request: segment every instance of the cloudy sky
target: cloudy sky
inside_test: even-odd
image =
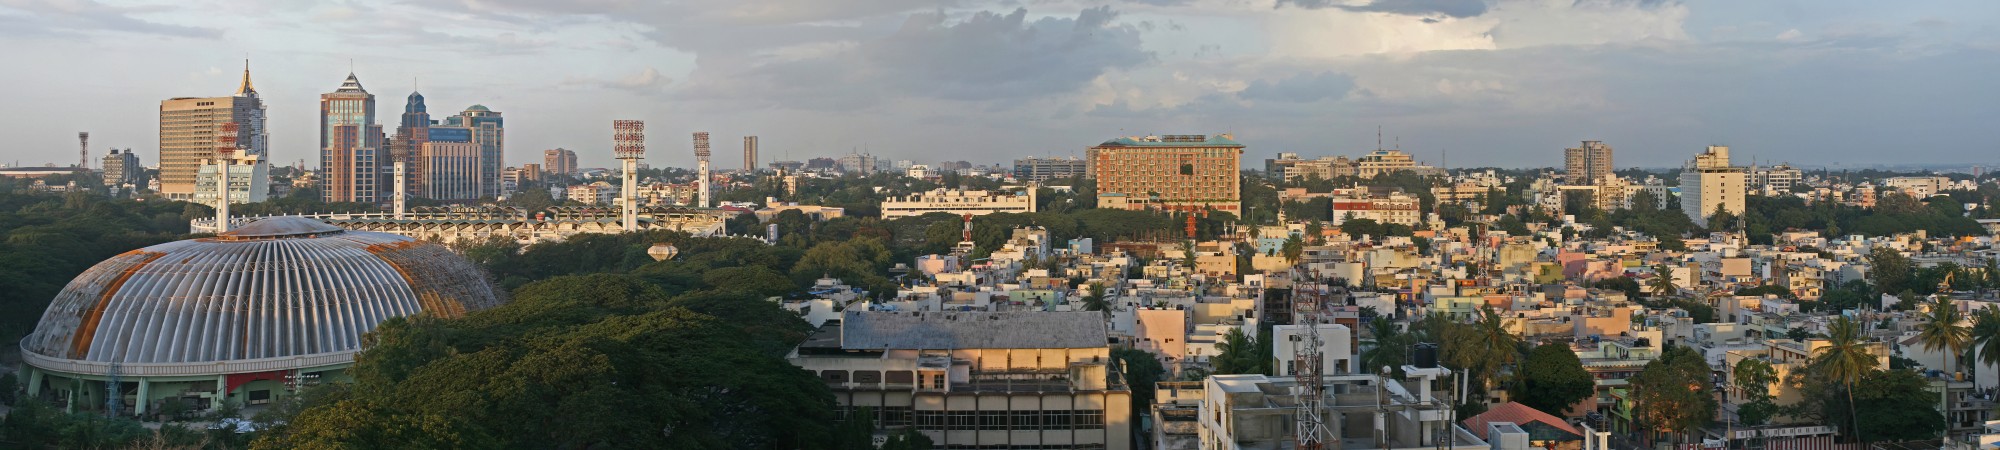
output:
[[[351,69],[377,98],[381,122],[392,126],[407,94],[420,86],[436,115],[481,103],[507,115],[509,164],[539,162],[541,149],[579,149],[587,166],[608,166],[611,119],[647,119],[653,165],[689,165],[689,132],[714,132],[718,166],[739,166],[738,135],[761,135],[765,160],[868,151],[888,159],[990,163],[1028,155],[1078,155],[1095,142],[1125,134],[1231,133],[1250,146],[1246,162],[1285,152],[1356,155],[1375,147],[1378,126],[1389,141],[1427,161],[1455,166],[1558,166],[1562,148],[1590,138],[1614,145],[1619,167],[1676,165],[1705,144],[1731,145],[1738,156],[1817,167],[1882,163],[2000,163],[2000,83],[2000,1],[1898,2],[1831,0],[999,0],[426,0],[392,1],[238,0],[0,0],[0,82],[10,93],[0,104],[0,162],[34,165],[75,161],[75,131],[92,131],[92,154],[129,146],[155,165],[158,100],[233,93],[246,55],[269,108],[274,160],[315,160],[317,95],[334,89]]]

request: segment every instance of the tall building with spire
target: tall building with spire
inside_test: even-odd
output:
[[[393,166],[387,155],[382,154],[385,140],[381,126],[376,121],[374,96],[364,89],[354,74],[350,73],[338,89],[330,93],[322,94],[320,104],[320,141],[321,170],[320,179],[322,200],[329,202],[352,202],[375,203],[386,200],[384,168]]]
[[[421,158],[424,145],[428,142],[431,123],[424,97],[420,92],[414,91],[406,98],[406,105],[391,145],[391,161],[400,161],[406,163],[406,172],[405,197],[418,197],[425,189],[426,171],[425,158]]]
[[[266,154],[268,138],[265,123],[266,108],[252,83],[247,59],[244,72],[237,92],[233,95],[220,97],[176,97],[161,102],[159,112],[159,177],[161,193],[171,199],[194,200],[198,174],[204,162],[214,160],[218,134],[223,130],[222,123],[238,123],[235,141],[241,145],[241,155],[258,157],[260,165]]]

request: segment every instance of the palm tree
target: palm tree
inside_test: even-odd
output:
[[[1669,268],[1666,264],[1662,263],[1653,267],[1655,276],[1648,280],[1647,284],[1650,292],[1656,299],[1662,297],[1673,295],[1678,292],[1678,288],[1674,284]]]
[[[1304,242],[1301,236],[1295,234],[1289,236],[1285,241],[1282,247],[1282,252],[1289,264],[1296,264],[1303,253]]]
[[[1104,294],[1104,288],[1101,284],[1093,283],[1088,286],[1088,294],[1082,297],[1081,302],[1083,309],[1089,311],[1099,311],[1108,318],[1111,314],[1110,305]]]
[[[1964,316],[1948,298],[1941,295],[1930,305],[1929,311],[1924,316],[1929,320],[1918,328],[1918,337],[1922,347],[1928,351],[1947,350],[1947,373],[1956,372],[1958,359],[1971,342],[1970,329],[1961,323]]]
[[[1478,321],[1472,324],[1473,336],[1479,340],[1478,345],[1483,347],[1483,352],[1486,356],[1483,369],[1489,380],[1501,368],[1514,363],[1518,360],[1519,353],[1520,337],[1508,329],[1508,321],[1490,308],[1482,308],[1482,314]]]
[[[1406,361],[1406,350],[1414,335],[1400,331],[1394,321],[1379,316],[1369,323],[1369,329],[1375,340],[1375,345],[1359,354],[1363,368],[1366,373],[1378,373],[1380,367],[1390,367],[1398,371]]]
[[[1990,307],[1980,309],[1973,314],[1973,325],[1970,332],[1972,347],[1977,355],[1977,363],[1987,365],[2000,365],[2000,308]]]
[[[1869,352],[1868,343],[1862,335],[1861,325],[1842,315],[1828,326],[1828,345],[1814,350],[1815,356],[1811,366],[1828,377],[1844,385],[1850,410],[1850,417],[1853,422],[1856,440],[1860,440],[1858,418],[1854,411],[1853,389],[1864,375],[1876,369],[1878,364],[1877,356]]]

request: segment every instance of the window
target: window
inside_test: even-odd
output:
[[[985,430],[1008,430],[1009,422],[1010,411],[978,411],[978,429]]]

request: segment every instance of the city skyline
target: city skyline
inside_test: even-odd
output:
[[[1233,134],[1252,149],[1243,157],[1258,161],[1280,152],[1358,156],[1374,148],[1376,126],[1421,162],[1451,166],[1559,167],[1563,148],[1596,139],[1619,148],[1619,167],[1674,167],[1706,145],[1729,145],[1740,159],[1816,166],[1909,163],[1991,163],[1995,143],[1981,122],[1998,112],[1976,76],[2000,68],[2000,41],[1991,27],[1966,19],[2000,11],[2000,5],[1968,1],[1905,5],[1624,0],[1377,3],[1362,1],[1245,2],[1167,0],[1111,3],[1043,2],[1018,10],[1014,3],[828,2],[727,5],[548,5],[526,2],[270,5],[135,5],[123,2],[15,3],[0,7],[0,42],[19,50],[26,70],[0,74],[0,82],[27,88],[0,110],[21,130],[0,160],[31,165],[71,163],[77,131],[92,132],[94,146],[136,149],[143,165],[158,166],[156,106],[162,98],[220,96],[235,88],[247,53],[269,112],[270,162],[316,160],[315,100],[351,70],[387,99],[417,91],[462,103],[436,105],[454,112],[476,99],[514,118],[508,165],[532,162],[541,149],[575,148],[584,167],[613,166],[603,121],[621,117],[644,118],[664,137],[706,129],[721,137],[760,136],[760,160],[801,160],[861,149],[886,159],[969,160],[985,165],[1028,156],[1080,156],[1091,146],[1117,136],[1198,132]],[[695,157],[682,144],[663,140],[650,165],[692,167]],[[931,143],[943,138],[979,143],[937,153]]]

